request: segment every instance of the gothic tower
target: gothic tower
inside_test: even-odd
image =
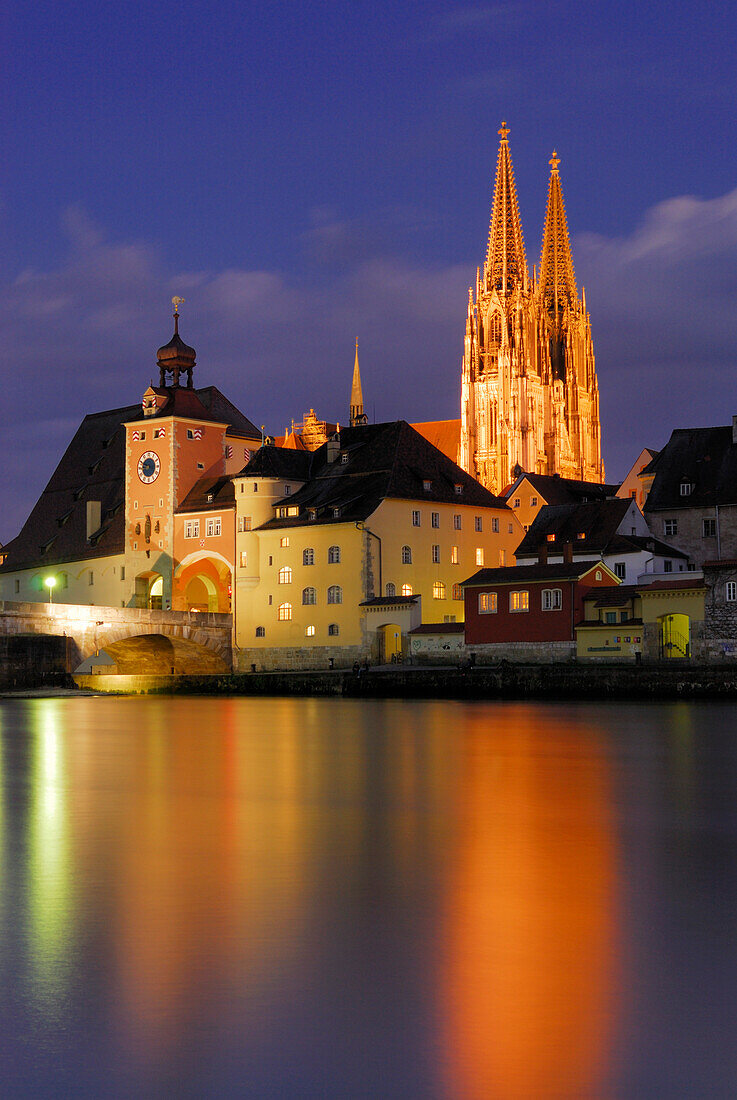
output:
[[[556,153],[552,158],[539,281],[529,278],[508,137],[509,129],[502,124],[486,260],[469,293],[462,372],[460,465],[496,494],[513,479],[515,467],[531,472],[602,482],[605,474],[601,463],[598,391],[589,319],[584,299],[578,299]]]

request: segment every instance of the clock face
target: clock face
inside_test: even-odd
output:
[[[144,484],[149,484],[156,480],[160,471],[160,460],[157,454],[152,451],[147,451],[142,454],[139,460],[137,469],[139,478]]]

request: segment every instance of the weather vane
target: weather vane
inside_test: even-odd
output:
[[[185,302],[183,298],[178,296],[172,297],[172,304],[174,307],[174,313],[177,314],[179,305]]]

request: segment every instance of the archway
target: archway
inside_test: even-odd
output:
[[[186,583],[185,594],[185,603],[188,610],[193,611],[218,611],[218,595],[216,586],[212,579],[205,574],[196,574]]]
[[[139,608],[157,610],[163,609],[163,578],[161,574],[151,571],[147,571],[135,577],[135,606]]]
[[[381,659],[383,663],[387,663],[398,660],[402,653],[402,638],[401,627],[396,624],[385,624],[380,627],[379,631],[381,639]]]
[[[224,613],[231,613],[232,577],[230,564],[219,555],[202,552],[190,555],[180,563],[174,578],[172,606],[175,611],[190,611]]]
[[[690,657],[690,619],[688,615],[677,613],[665,615],[659,618],[661,641],[661,655],[667,659],[684,659]]]

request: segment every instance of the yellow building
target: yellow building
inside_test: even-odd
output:
[[[623,585],[604,591],[591,592],[584,600],[584,619],[576,626],[577,654],[579,659],[620,661],[651,660],[682,660],[700,656],[704,630],[706,586],[701,575],[690,578],[667,581],[656,581],[649,585]]]
[[[407,632],[422,623],[463,621],[463,599],[459,583],[479,566],[511,564],[522,529],[510,510],[403,421],[376,425],[358,425],[342,430],[314,453],[265,446],[258,451],[244,471],[235,478],[236,544],[235,641],[238,667],[324,667],[331,661],[346,664],[358,659],[385,660],[407,648]]]
[[[515,465],[530,473],[549,474],[595,483],[604,481],[600,442],[599,397],[589,316],[584,295],[578,297],[559,173],[559,158],[553,153],[538,278],[529,276],[508,139],[509,130],[503,122],[486,259],[469,294],[462,371],[460,465],[497,494],[512,481]]]

